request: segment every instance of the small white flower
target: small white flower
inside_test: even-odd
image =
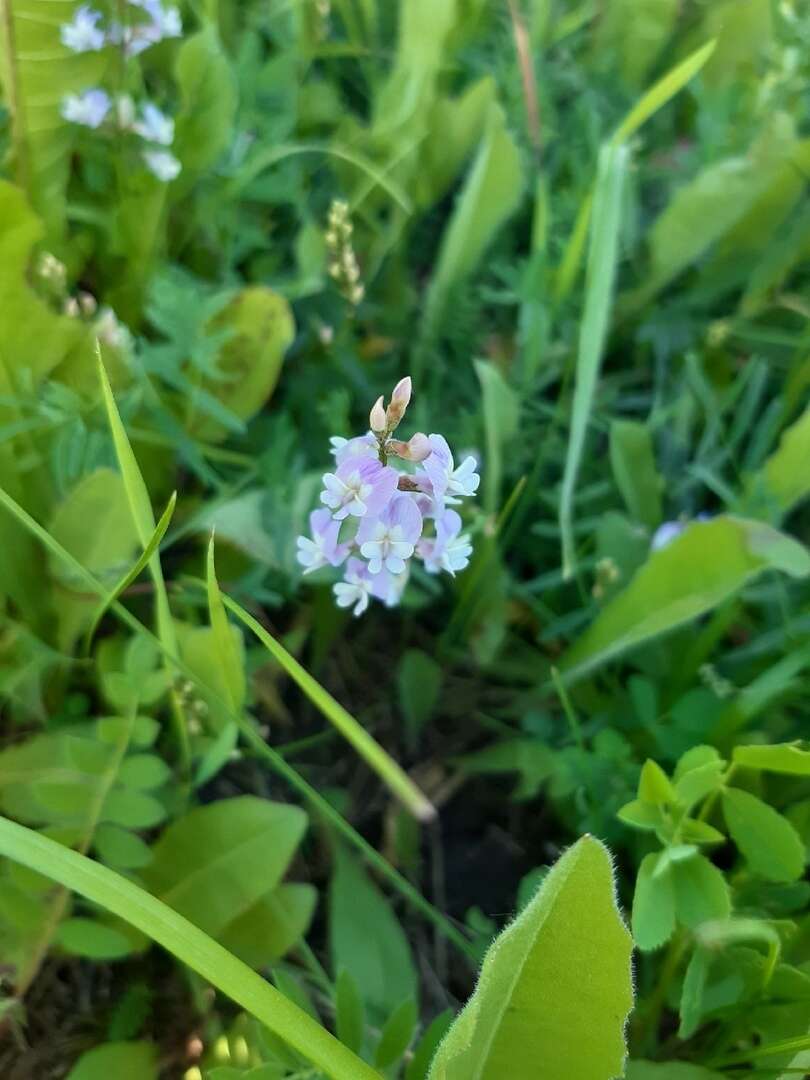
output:
[[[90,89],[78,94],[68,94],[63,97],[60,106],[60,112],[63,118],[69,122],[92,128],[98,128],[108,114],[111,104],[109,96],[102,89]]]
[[[117,97],[115,105],[116,109],[116,117],[119,128],[123,130],[131,130],[135,122],[136,112],[133,98],[127,94],[122,94]]]
[[[174,138],[174,121],[163,113],[158,107],[150,102],[146,102],[142,108],[142,119],[133,124],[133,131],[147,141],[164,146],[170,146]]]
[[[170,152],[163,150],[145,150],[142,156],[147,166],[154,176],[163,182],[169,182],[175,179],[181,171],[181,163]]]
[[[359,559],[350,559],[348,564],[344,581],[336,584],[333,588],[337,605],[342,608],[353,606],[353,615],[358,616],[363,614],[369,605],[369,599],[373,582],[365,565]]]
[[[97,25],[101,18],[101,14],[86,5],[81,5],[75,12],[71,21],[60,25],[60,40],[65,47],[77,53],[101,50],[105,44],[105,34]]]

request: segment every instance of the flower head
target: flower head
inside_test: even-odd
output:
[[[357,539],[362,557],[369,559],[369,568],[372,574],[377,574],[384,568],[393,574],[400,574],[405,570],[406,562],[413,554],[422,530],[422,517],[414,500],[408,495],[403,493],[394,497],[377,519],[364,518],[358,531]]]
[[[355,616],[364,613],[372,597],[391,607],[399,603],[407,582],[412,558],[421,558],[428,573],[446,572],[453,576],[467,566],[473,550],[469,535],[463,532],[461,515],[447,506],[475,493],[480,483],[475,458],[468,456],[457,468],[444,436],[414,433],[407,442],[390,438],[411,398],[411,379],[405,378],[396,385],[387,409],[380,397],[369,412],[370,432],[352,439],[334,437],[330,440],[336,461],[335,471],[324,474],[320,499],[324,508],[311,514],[311,536],[298,539],[298,558],[306,573],[330,564],[335,566],[347,559],[344,579],[333,587],[338,606],[352,609]],[[424,471],[414,471],[414,464],[424,462]]]
[[[99,127],[106,117],[111,107],[111,99],[104,90],[96,88],[86,90],[78,94],[68,94],[63,97],[60,106],[60,112],[63,118],[70,122],[95,129]]]
[[[71,20],[60,26],[60,40],[65,47],[77,53],[101,50],[105,44],[105,34],[98,24],[101,19],[101,13],[83,4],[76,9]]]
[[[363,456],[345,458],[334,473],[328,473],[323,476],[324,488],[320,497],[322,503],[331,509],[335,519],[342,520],[350,515],[355,517],[376,516],[382,513],[397,489],[398,477],[395,469],[383,465],[377,460]]]

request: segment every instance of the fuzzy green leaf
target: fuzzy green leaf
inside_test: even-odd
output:
[[[566,852],[550,872],[534,899],[496,940],[485,957],[476,991],[441,1044],[429,1074],[431,1080],[536,1080],[540,1066],[545,1080],[610,1080],[622,1073],[625,1055],[624,1024],[632,1003],[631,940],[617,909],[610,856],[601,843],[586,836]]]

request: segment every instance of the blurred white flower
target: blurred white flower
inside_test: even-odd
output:
[[[170,146],[174,138],[174,121],[168,117],[153,103],[147,102],[142,107],[142,119],[136,122],[132,126],[133,131],[147,141],[164,146]]]
[[[87,90],[77,94],[68,94],[63,97],[60,106],[60,112],[62,117],[69,122],[97,129],[107,116],[111,106],[110,96],[103,90],[96,88]]]
[[[60,40],[65,47],[76,53],[101,50],[105,44],[105,34],[97,25],[101,18],[101,14],[86,5],[81,5],[74,13],[72,20],[60,26]]]
[[[163,182],[170,182],[178,176],[182,167],[180,161],[169,152],[164,150],[145,150],[142,156],[147,166],[154,176]]]

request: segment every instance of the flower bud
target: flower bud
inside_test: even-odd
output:
[[[397,427],[403,417],[411,397],[412,387],[411,377],[404,377],[397,384],[393,391],[387,411],[388,427],[392,430]]]
[[[428,457],[432,450],[427,436],[422,433],[417,433],[407,442],[396,440],[389,440],[387,447],[388,451],[405,460],[416,462],[424,461]]]
[[[387,424],[386,411],[383,405],[383,399],[382,394],[377,400],[371,410],[369,419],[371,430],[375,433],[381,433],[385,431]]]

